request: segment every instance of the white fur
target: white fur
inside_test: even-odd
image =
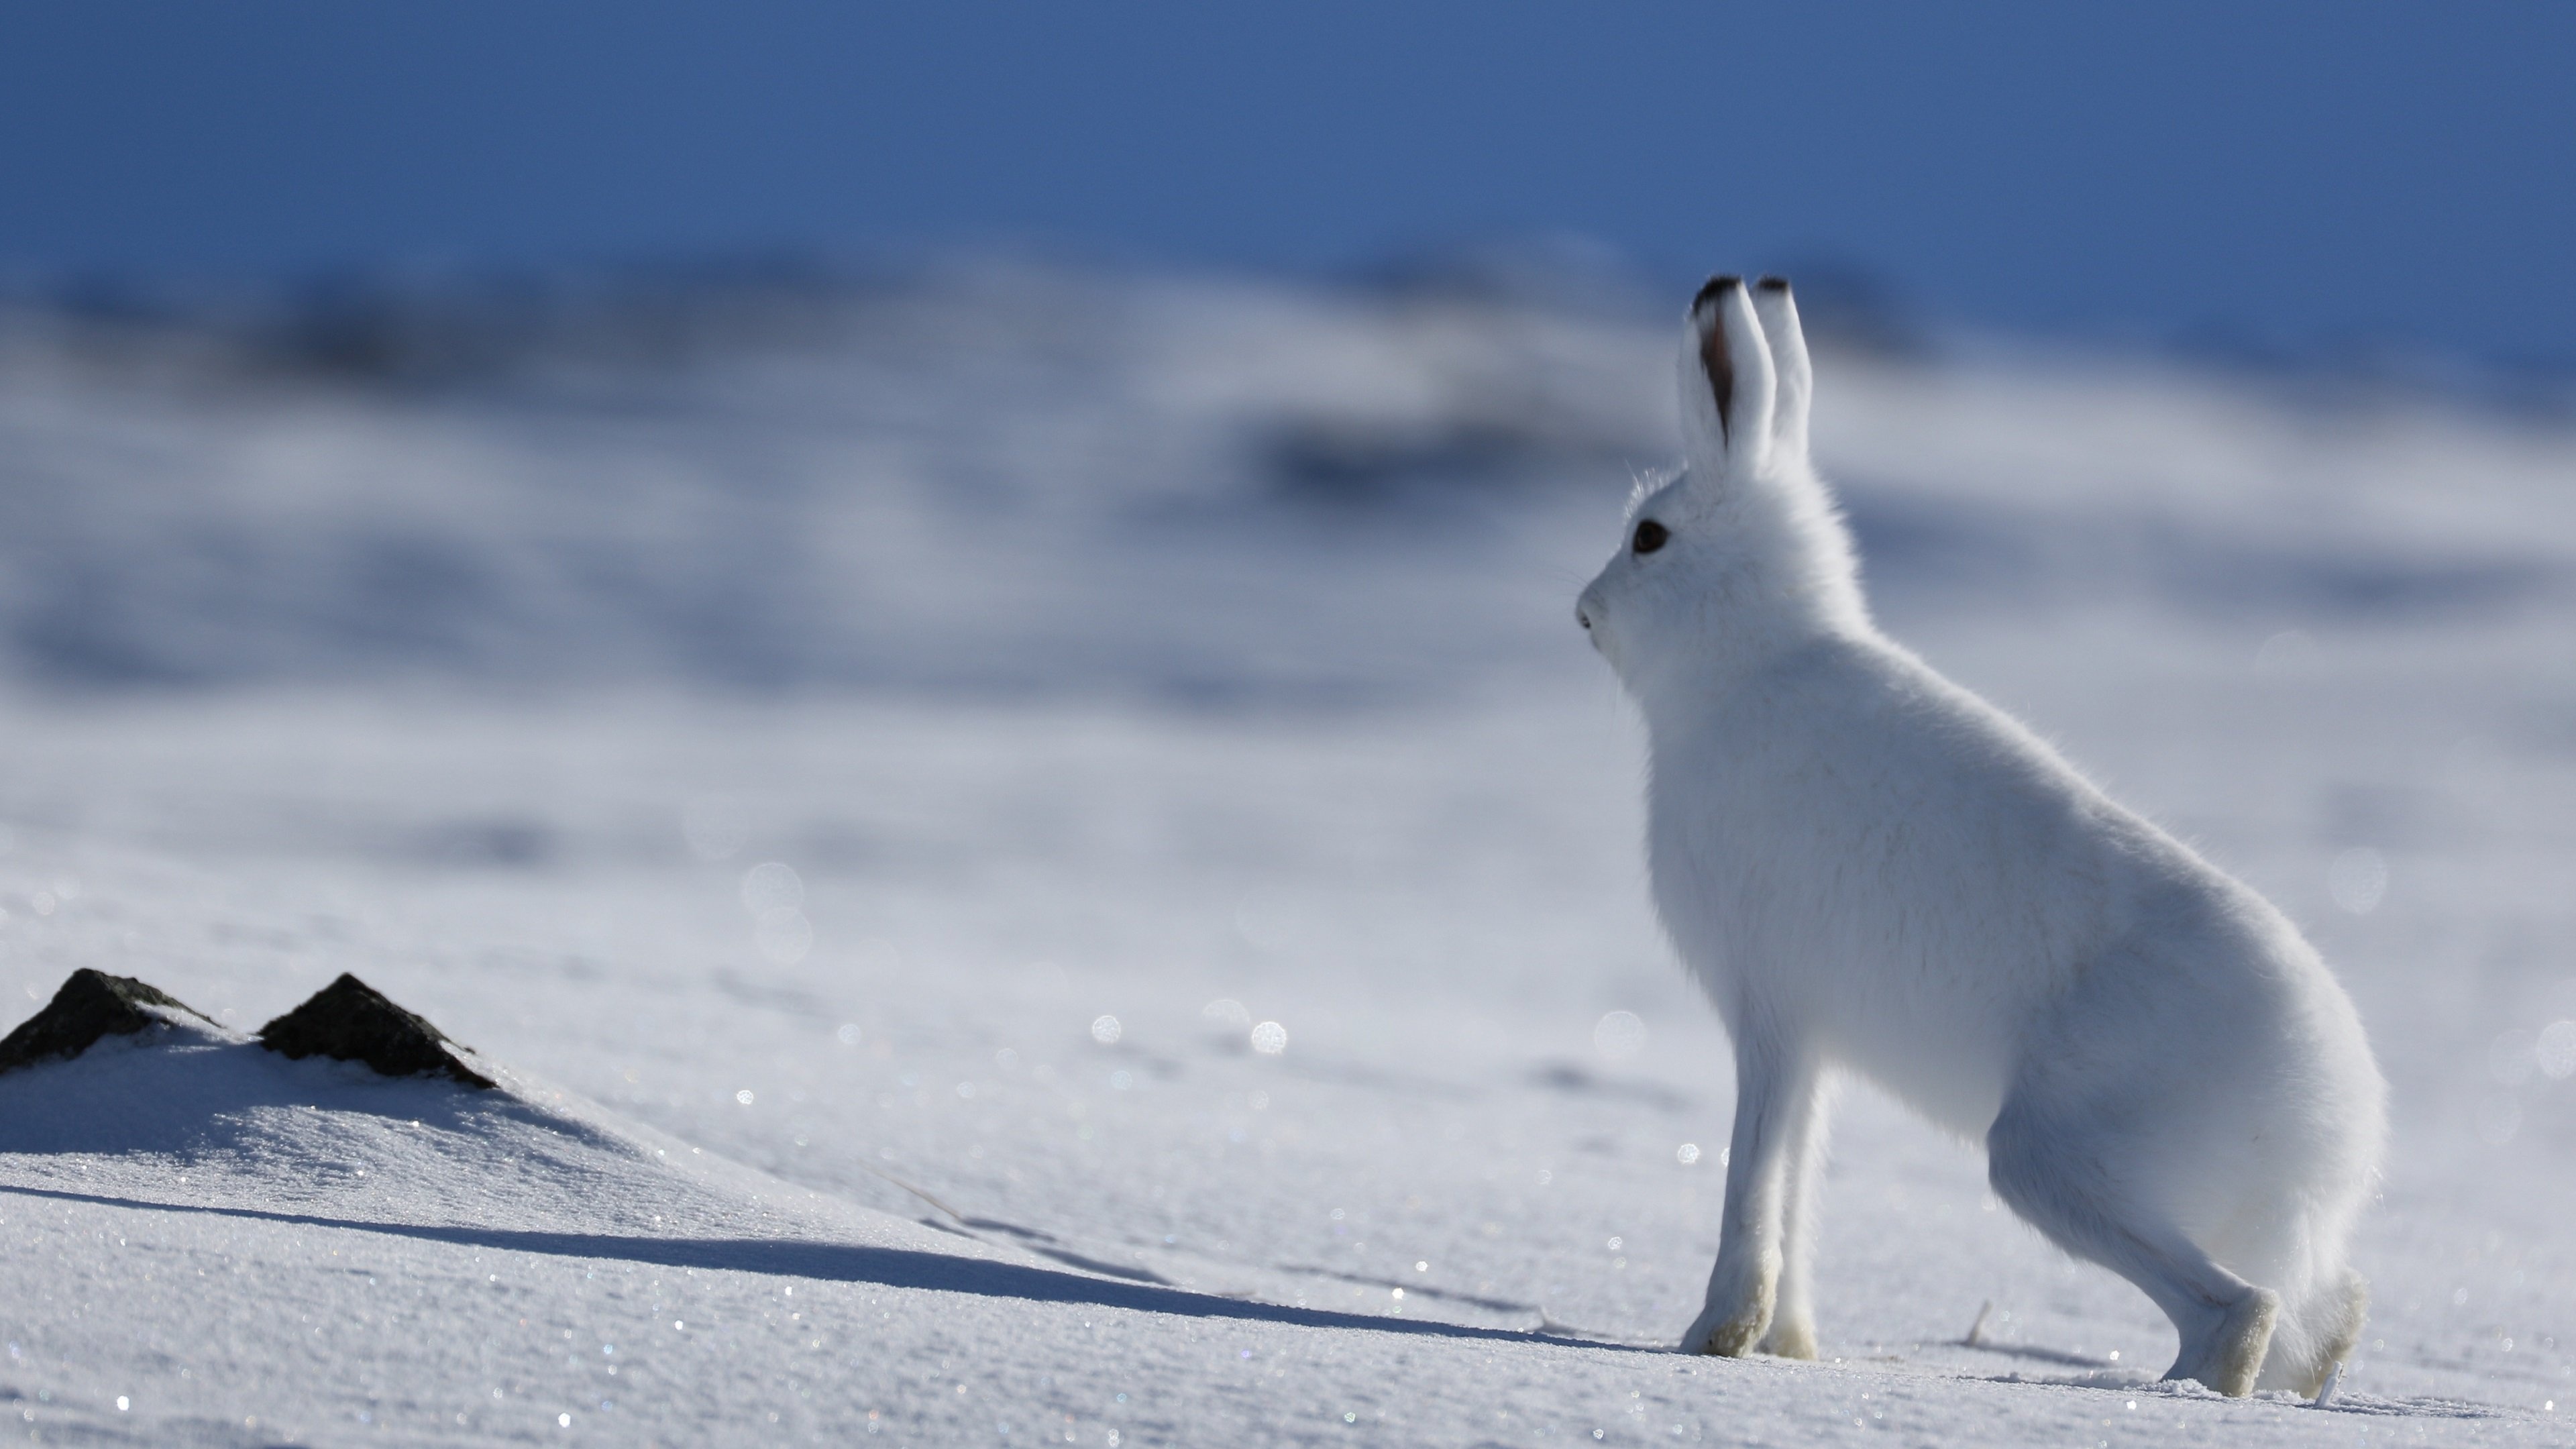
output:
[[[1720,1009],[1736,1049],[1738,1090],[1719,1256],[1687,1351],[1813,1355],[1806,1204],[1822,1151],[1825,1085],[1837,1069],[1867,1076],[1939,1124],[1986,1143],[1996,1193],[2061,1248],[2126,1276],[2175,1321],[2181,1350],[2171,1372],[2235,1395],[2275,1386],[2313,1393],[2360,1332],[2365,1288],[2344,1262],[2348,1233],[2378,1170],[2386,1093],[2351,1001],[2291,924],[2263,899],[2102,794],[2037,737],[1882,635],[1868,616],[1849,539],[1806,453],[1808,361],[1788,289],[1713,285],[1694,310],[1681,366],[1687,469],[1635,507],[1619,552],[1582,594],[1578,614],[1640,708],[1651,744],[1649,849],[1654,898],[1670,938]],[[1733,361],[1733,396],[1717,399],[1701,348],[1714,332]],[[1670,530],[1662,548],[1638,554],[1635,529],[1649,519]]]

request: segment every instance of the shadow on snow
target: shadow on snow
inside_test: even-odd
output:
[[[204,1214],[285,1224],[369,1232],[466,1246],[580,1258],[624,1260],[664,1267],[742,1272],[959,1293],[1032,1302],[1074,1304],[1205,1319],[1231,1319],[1296,1326],[1567,1346],[1640,1353],[1670,1351],[1577,1337],[1346,1313],[1219,1297],[1168,1287],[1098,1278],[1038,1267],[957,1257],[915,1250],[785,1239],[683,1239],[375,1222],[259,1209],[159,1202],[17,1185],[0,1185],[1,1193],[138,1210]]]

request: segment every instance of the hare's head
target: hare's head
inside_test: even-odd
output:
[[[1692,303],[1680,367],[1685,466],[1666,481],[1640,489],[1628,515],[1620,549],[1580,596],[1576,615],[1595,645],[1640,699],[1717,678],[1731,660],[1755,658],[1809,636],[1868,628],[1847,536],[1807,456],[1811,365],[1788,282],[1768,276],[1750,290],[1734,275],[1708,281]]]

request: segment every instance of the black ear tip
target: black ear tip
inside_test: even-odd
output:
[[[1729,292],[1741,288],[1744,283],[1739,275],[1723,274],[1711,277],[1700,289],[1693,299],[1692,308],[1694,312],[1712,305]]]
[[[1759,279],[1757,286],[1761,291],[1770,292],[1786,293],[1790,291],[1790,282],[1786,277],[1775,275],[1767,275]]]

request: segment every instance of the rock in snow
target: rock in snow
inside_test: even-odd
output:
[[[257,1036],[262,1047],[296,1061],[313,1055],[360,1062],[387,1076],[440,1075],[476,1089],[492,1089],[496,1082],[467,1066],[455,1053],[466,1050],[423,1018],[403,1008],[347,972],[293,1010],[268,1022]],[[215,1028],[216,1022],[142,980],[84,968],[73,973],[45,1008],[0,1041],[0,1074],[47,1061],[75,1059],[105,1035],[130,1035],[173,1023],[175,1012]]]
[[[169,1013],[177,1012],[214,1025],[200,1013],[142,981],[83,967],[70,975],[48,1005],[0,1041],[0,1074],[48,1061],[75,1058],[105,1035],[130,1035],[169,1024]]]
[[[388,1076],[443,1075],[478,1090],[495,1087],[494,1081],[468,1067],[454,1052],[463,1049],[423,1018],[404,1009],[350,974],[345,973],[290,1012],[268,1022],[257,1034],[263,1047],[295,1060],[316,1054],[361,1062]]]

